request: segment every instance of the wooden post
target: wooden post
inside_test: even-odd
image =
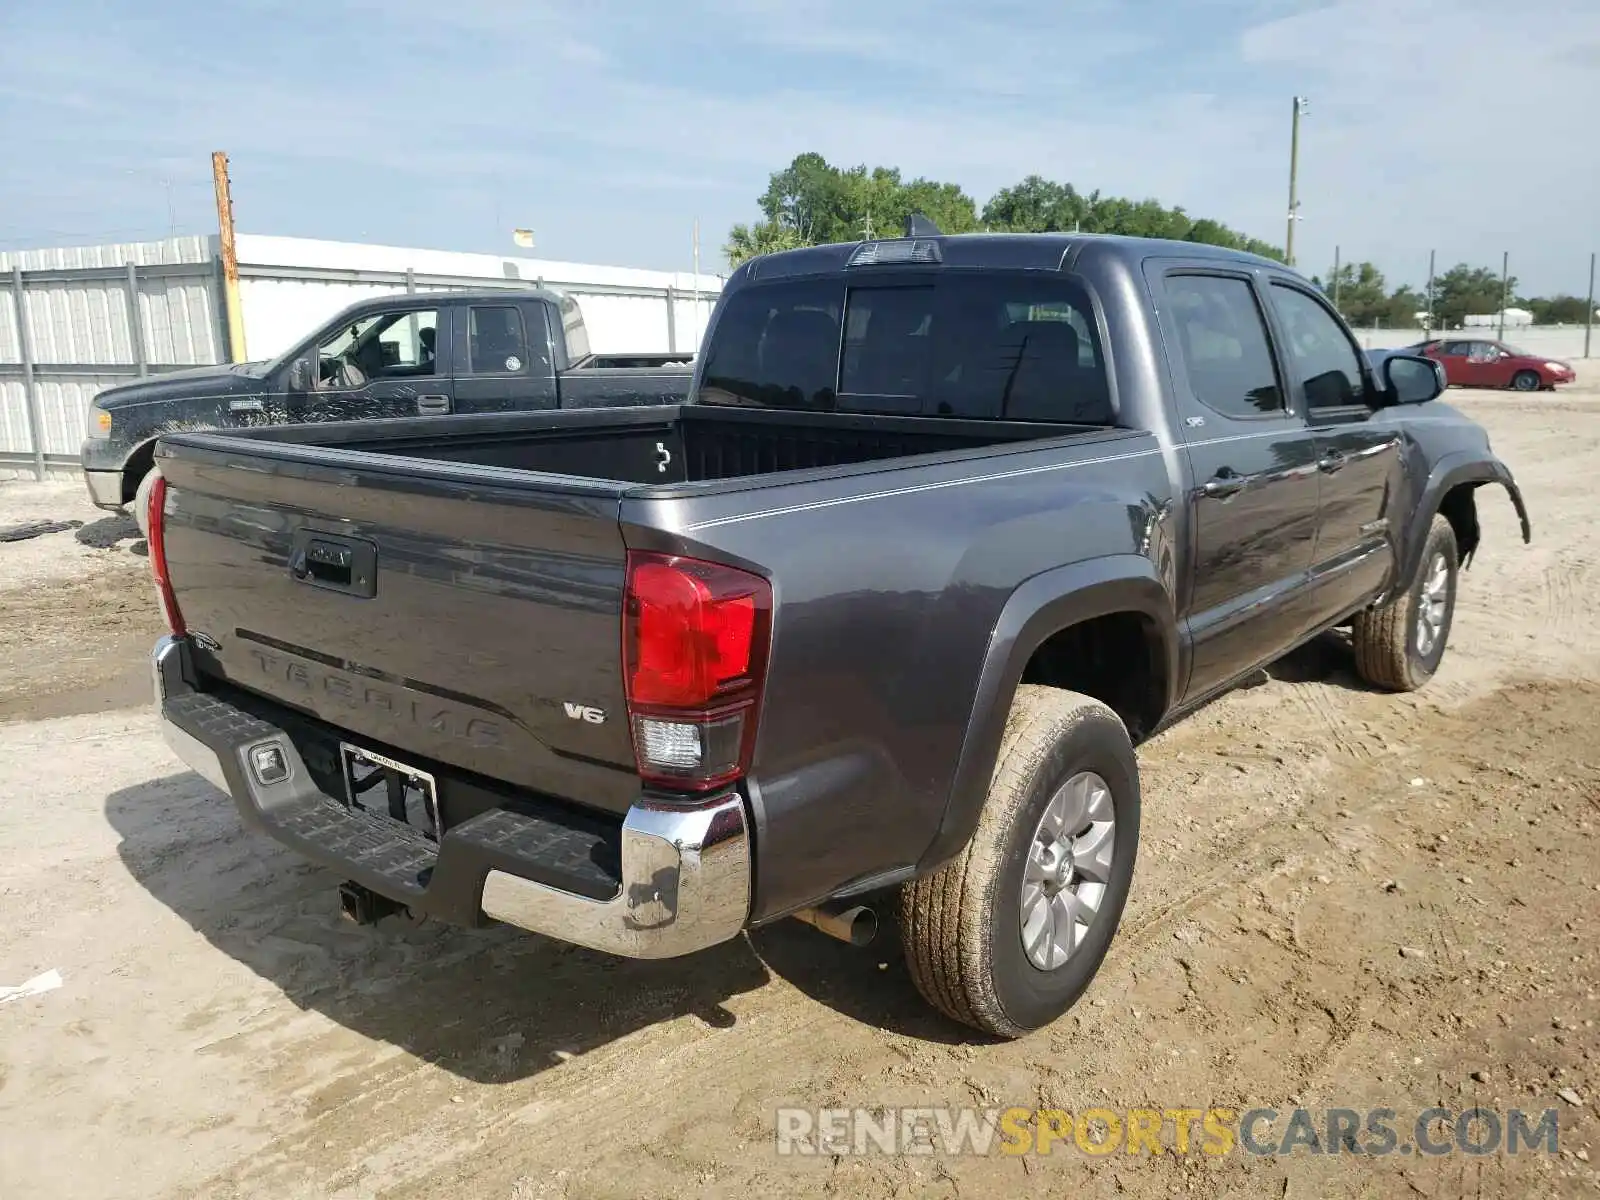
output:
[[[219,226],[219,247],[229,339],[229,357],[234,362],[247,362],[243,316],[239,288],[239,276],[227,154],[221,150],[212,154],[214,187]]]

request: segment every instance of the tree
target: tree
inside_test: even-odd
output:
[[[920,178],[905,181],[897,168],[859,166],[841,170],[815,152],[798,155],[788,167],[773,173],[758,203],[764,219],[732,228],[724,250],[732,266],[754,255],[791,247],[898,235],[912,212],[926,215],[945,233],[961,233],[981,227],[976,204],[958,185]],[[1180,207],[1170,209],[1153,199],[1134,200],[1079,192],[1073,184],[1056,182],[1035,174],[996,193],[982,210],[981,226],[995,231],[1106,233],[1193,241],[1243,250],[1282,261],[1284,255],[1277,247],[1239,233],[1211,218],[1193,219]]]
[[[1339,310],[1352,325],[1371,326],[1376,318],[1386,315],[1388,297],[1384,277],[1371,262],[1343,263],[1337,270],[1331,273],[1323,289]]]
[[[1382,324],[1391,328],[1408,328],[1419,327],[1422,323],[1416,315],[1427,312],[1427,300],[1425,294],[1407,285],[1402,285],[1389,297],[1389,314]]]
[[[748,258],[795,248],[805,244],[795,231],[771,221],[763,221],[748,225],[740,223],[733,226],[723,251],[730,263],[736,265]]]
[[[1548,298],[1518,299],[1517,305],[1532,311],[1534,324],[1584,324],[1586,320],[1587,303],[1584,298],[1562,294]]]
[[[899,235],[911,213],[923,213],[945,232],[965,232],[978,228],[976,204],[958,185],[919,178],[905,181],[897,168],[858,166],[842,170],[828,163],[819,153],[798,155],[788,167],[771,175],[768,188],[758,202],[765,219],[750,225],[735,225],[723,249],[732,266],[753,255],[801,246]]]
[[[983,209],[983,222],[990,229],[1018,232],[1069,232],[1102,233],[1193,241],[1248,251],[1282,261],[1283,252],[1267,243],[1247,237],[1210,218],[1193,219],[1180,207],[1168,209],[1154,199],[1136,200],[1104,196],[1097,190],[1084,196],[1070,183],[1057,183],[1032,174],[1014,186],[1001,189]]]
[[[1458,328],[1468,314],[1491,314],[1499,312],[1502,306],[1502,296],[1515,294],[1516,278],[1509,279],[1503,294],[1500,275],[1488,268],[1474,268],[1462,262],[1435,279],[1434,300],[1435,323],[1442,328]]]
[[[1098,190],[1087,196],[1080,195],[1072,185],[1049,181],[1038,175],[1030,175],[1014,186],[1000,189],[983,209],[982,219],[985,226],[993,230],[1023,232],[1073,232],[1085,226],[1100,198]]]

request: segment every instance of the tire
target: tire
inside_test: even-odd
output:
[[[1070,1008],[1087,987],[1105,957],[1125,905],[1134,870],[1140,812],[1139,770],[1125,725],[1109,707],[1085,695],[1028,684],[1019,688],[1009,715],[994,776],[973,837],[961,853],[937,871],[901,887],[900,924],[910,973],[922,997],[946,1016],[990,1034],[1011,1039],[1051,1023]],[[1049,884],[1086,901],[1095,898],[1091,884],[1102,888],[1080,940],[1060,962],[1039,967],[1023,943],[1024,874],[1044,844],[1035,840],[1047,809],[1060,793],[1097,796],[1088,812],[1111,813],[1110,854],[1094,839],[1098,822],[1077,844],[1094,865],[1069,888]],[[1110,797],[1098,799],[1098,789],[1080,793],[1087,772],[1099,777]],[[1044,894],[1035,882],[1035,902],[1055,910],[1059,893]],[[1033,953],[1061,951],[1036,939]]]
[[[1530,370],[1524,370],[1516,373],[1511,381],[1513,389],[1526,392],[1537,391],[1541,386],[1541,379],[1537,372]]]
[[[1458,550],[1453,530],[1445,517],[1436,515],[1432,520],[1415,576],[1406,591],[1384,604],[1358,613],[1352,628],[1358,673],[1368,684],[1390,691],[1405,692],[1419,689],[1434,675],[1446,649],[1453,620],[1459,571]],[[1434,598],[1431,621],[1421,621],[1425,592],[1442,584],[1443,594]]]
[[[142,478],[136,490],[133,506],[133,515],[142,537],[148,540],[149,535],[148,524],[148,507],[151,490],[159,474],[158,468],[152,465]]]

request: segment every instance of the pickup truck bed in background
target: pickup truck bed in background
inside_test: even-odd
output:
[[[1200,245],[1089,237],[976,235],[814,248],[754,260],[734,274],[713,317],[690,405],[589,413],[489,414],[163,437],[150,552],[173,632],[155,652],[164,728],[181,755],[234,797],[243,819],[344,874],[350,911],[366,919],[395,904],[469,924],[491,918],[619,954],[680,955],[792,913],[848,939],[864,932],[868,899],[896,888],[910,971],[927,999],[955,1019],[1010,1037],[1055,1019],[1089,984],[1115,932],[1133,873],[1139,829],[1137,742],[1310,636],[1349,623],[1359,669],[1373,685],[1403,691],[1425,684],[1445,652],[1460,567],[1478,547],[1475,489],[1497,483],[1523,502],[1480,428],[1442,404],[1436,364],[1392,355],[1376,373],[1325,300],[1280,264]]]
[[[139,489],[149,475],[156,437],[170,431],[442,416],[449,414],[673,404],[685,400],[691,377],[693,353],[592,353],[581,312],[574,298],[531,287],[514,290],[439,292],[379,297],[351,306],[275,360],[166,373],[100,392],[93,404],[81,458],[92,501],[111,510],[133,501],[142,523]]]

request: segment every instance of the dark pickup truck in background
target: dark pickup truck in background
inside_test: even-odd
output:
[[[362,420],[457,413],[678,403],[687,398],[693,354],[592,354],[579,303],[570,296],[532,287],[526,290],[432,292],[379,297],[351,306],[275,360],[166,373],[100,392],[91,408],[81,459],[91,500],[99,507],[114,510],[131,503],[142,527],[155,438],[169,431],[237,428],[286,423]]]
[[[1135,744],[1301,642],[1348,624],[1360,675],[1386,690],[1421,687],[1446,651],[1460,570],[1478,549],[1477,488],[1504,486],[1530,532],[1520,493],[1480,427],[1442,403],[1437,364],[1393,355],[1375,372],[1335,313],[1306,281],[1277,263],[1197,244],[1064,235],[961,235],[818,247],[759,258],[735,271],[713,317],[690,405],[588,412],[494,414],[162,437],[152,505],[151,559],[172,632],[153,655],[162,727],[179,755],[232,797],[244,821],[340,873],[346,912],[370,920],[397,906],[469,925],[492,919],[620,955],[682,955],[788,915],[853,941],[870,933],[876,900],[895,893],[910,972],[926,999],[953,1018],[1007,1037],[1051,1022],[1085,989],[1110,945],[1132,881],[1141,815]]]

